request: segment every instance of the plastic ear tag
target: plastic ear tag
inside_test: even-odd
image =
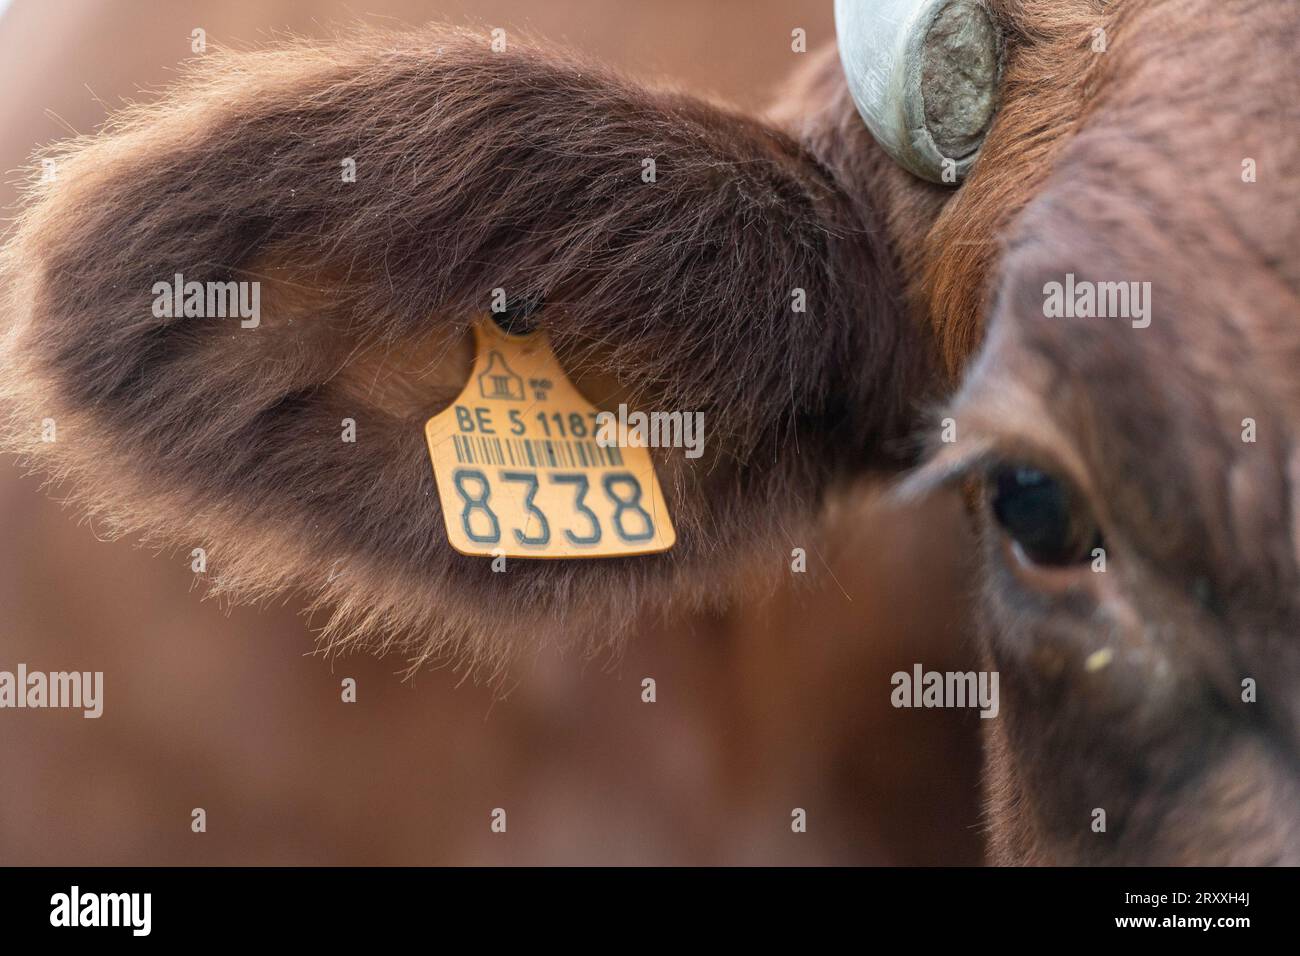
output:
[[[597,409],[580,394],[561,369],[543,330],[526,335],[509,335],[486,316],[475,324],[476,358],[470,379],[455,403],[427,421],[425,430],[449,541],[456,550],[467,555],[543,558],[576,558],[638,555],[666,551],[677,539],[648,449],[598,444]]]

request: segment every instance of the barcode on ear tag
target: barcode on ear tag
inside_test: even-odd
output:
[[[657,553],[670,549],[677,539],[648,449],[598,443],[597,410],[570,382],[555,357],[544,330],[524,335],[507,334],[486,316],[475,323],[476,357],[471,376],[456,402],[426,422],[425,432],[450,544],[466,555],[547,558],[609,557]]]

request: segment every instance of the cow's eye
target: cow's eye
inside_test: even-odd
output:
[[[1075,492],[1064,482],[1041,470],[1026,465],[1006,464],[994,467],[988,478],[989,505],[996,522],[1026,560],[1035,564],[1060,567],[1083,562],[1089,559],[1092,549],[1100,545],[1100,535],[1094,520]]]

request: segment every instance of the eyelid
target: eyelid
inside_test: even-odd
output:
[[[964,425],[966,435],[958,441],[933,446],[931,457],[901,479],[889,492],[890,499],[900,503],[915,503],[971,477],[983,477],[985,472],[995,464],[1017,463],[1036,468],[1067,482],[1077,493],[1081,501],[1092,504],[1098,501],[1082,461],[1050,420],[1037,420],[1034,427],[1010,434],[994,430],[979,404],[964,403],[962,408],[943,413]],[[1035,440],[1032,434],[1052,441]]]
[[[995,547],[1003,551],[1002,564],[1027,587],[1037,594],[1056,597],[1072,594],[1083,594],[1096,601],[1101,597],[1100,586],[1105,575],[1096,574],[1091,569],[1091,560],[1071,565],[1039,565],[1024,555],[1018,544],[1005,535],[1000,535]]]
[[[956,443],[942,447],[930,459],[899,481],[892,491],[892,497],[901,502],[915,502],[941,489],[949,487],[971,478],[983,479],[992,468],[1012,463],[1037,469],[1051,475],[1056,475],[1076,490],[1083,500],[1087,500],[1084,483],[1075,478],[1071,469],[1065,466],[1053,455],[1044,452],[1032,444],[1023,442],[1003,443],[983,437],[965,441],[959,449]]]
[[[911,503],[919,501],[942,489],[950,487],[991,466],[999,457],[991,441],[977,441],[967,443],[960,448],[955,444],[943,446],[924,463],[902,478],[891,490],[890,497],[901,503]]]

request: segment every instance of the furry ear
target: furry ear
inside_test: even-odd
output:
[[[900,315],[890,255],[822,167],[781,132],[678,95],[643,91],[601,71],[525,45],[494,53],[474,35],[437,30],[205,56],[159,102],[127,109],[99,133],[54,152],[54,181],[34,184],[3,261],[5,442],[55,480],[68,480],[74,498],[113,532],[139,532],[150,542],[207,550],[214,590],[243,600],[300,590],[329,614],[323,641],[402,649],[414,663],[447,654],[499,663],[510,648],[559,632],[607,641],[634,609],[652,600],[705,599],[744,552],[771,543],[764,560],[779,569],[791,547],[781,529],[810,512],[837,473],[894,463],[920,352]],[[538,315],[578,383],[599,373],[644,407],[704,412],[708,444],[699,463],[661,454],[659,469],[679,538],[664,556],[586,561],[514,561],[505,575],[448,547],[422,432],[423,420],[455,397],[469,369],[467,326],[499,287],[515,302],[545,302]],[[155,316],[155,284],[258,281],[261,321]],[[346,418],[355,420],[356,443],[340,440]]]

